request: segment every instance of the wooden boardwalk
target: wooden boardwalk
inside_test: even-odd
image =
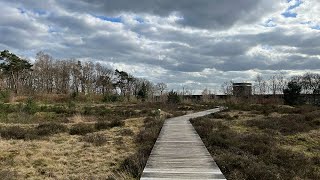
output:
[[[217,109],[213,109],[196,113],[169,119],[166,120],[152,151],[142,175],[141,180],[151,180],[180,179],[226,179],[214,161],[190,122],[189,119],[192,118],[204,116],[221,110],[218,107]]]

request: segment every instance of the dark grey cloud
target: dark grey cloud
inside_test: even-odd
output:
[[[284,60],[269,66],[268,69],[285,70],[301,70],[305,69],[312,70],[316,70],[320,68],[320,60],[319,58],[311,57],[306,57],[299,55],[291,55]]]
[[[265,44],[277,46],[278,45],[284,45],[294,47],[312,48],[316,47],[320,47],[320,34],[318,33],[312,33],[308,32],[302,33],[295,33],[287,34],[286,30],[284,29],[279,28],[274,31],[266,33],[262,33],[257,36],[255,36],[255,39],[260,42],[264,42]]]
[[[62,8],[68,11],[96,14],[109,15],[116,15],[120,12],[147,13],[162,16],[167,16],[174,12],[180,13],[183,18],[180,22],[180,24],[192,27],[222,29],[231,27],[236,23],[250,23],[258,21],[264,16],[272,12],[278,8],[278,0],[257,0],[259,1],[245,0],[238,1],[228,0],[223,1],[219,0],[178,0],[174,1],[170,0],[118,0],[114,1],[108,0],[80,0],[76,1],[72,0],[58,0],[56,1],[43,2],[39,1],[24,1],[23,6],[30,8],[41,8],[49,10],[54,6],[58,8]],[[12,2],[22,5],[22,1],[14,0]]]
[[[236,1],[232,0],[227,0],[223,1],[219,0],[178,0],[174,1],[170,0],[119,0],[115,1],[105,0],[84,0],[76,1],[64,0],[64,5],[68,10],[75,11],[79,11],[79,9],[83,11],[93,13],[100,12],[104,14],[109,14],[111,15],[116,14],[122,11],[137,13],[148,13],[163,16],[167,16],[174,12],[180,13],[183,18],[180,22],[183,25],[204,28],[214,28],[219,29],[228,28],[239,22],[249,23],[250,22],[255,22],[265,15],[275,10],[277,7],[276,1],[272,0],[261,0],[257,1],[247,0]]]
[[[36,52],[42,50],[58,59],[77,58],[103,62],[110,67],[119,68],[123,67],[135,75],[148,78],[157,82],[162,81],[170,83],[171,87],[178,88],[185,85],[196,88],[212,87],[232,79],[238,81],[251,80],[259,70],[270,73],[280,70],[302,72],[306,70],[315,70],[320,69],[320,32],[297,20],[300,16],[295,19],[286,20],[281,14],[287,7],[282,7],[287,1],[269,0],[261,0],[257,1],[247,0],[238,1],[204,0],[179,0],[175,1],[163,0],[119,0],[115,1],[105,0],[78,0],[20,1],[16,0],[6,1],[0,0],[3,16],[0,20],[0,48],[5,48],[23,56],[34,57]],[[100,17],[118,17],[122,18],[121,22],[114,23]],[[265,27],[265,22],[271,18],[276,25],[272,27]],[[140,18],[139,23],[136,18]]]

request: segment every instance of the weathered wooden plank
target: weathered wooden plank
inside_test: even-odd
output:
[[[214,161],[190,122],[189,119],[199,117],[220,111],[220,108],[209,110],[174,118],[168,119],[165,122],[151,153],[141,178],[143,180],[155,180],[178,179],[226,179]]]

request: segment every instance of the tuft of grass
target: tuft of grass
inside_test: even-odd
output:
[[[18,176],[16,171],[14,171],[6,169],[2,169],[1,171],[0,169],[0,179],[3,180],[10,180],[19,179],[17,178]]]
[[[102,146],[106,144],[108,140],[106,136],[104,134],[96,133],[89,133],[91,134],[87,134],[81,138],[82,141],[90,143],[96,146]]]

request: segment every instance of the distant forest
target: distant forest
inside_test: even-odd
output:
[[[161,95],[168,86],[164,83],[155,84],[145,79],[138,78],[124,71],[114,70],[100,64],[87,61],[85,62],[74,59],[66,60],[56,60],[51,56],[43,52],[37,53],[34,64],[6,50],[3,50],[0,55],[1,62],[0,67],[1,72],[0,81],[0,86],[1,90],[6,90],[14,93],[18,95],[28,95],[36,93],[49,94],[100,94],[104,95],[108,94],[119,95],[126,97],[135,96],[135,97],[144,99],[155,94]]]

